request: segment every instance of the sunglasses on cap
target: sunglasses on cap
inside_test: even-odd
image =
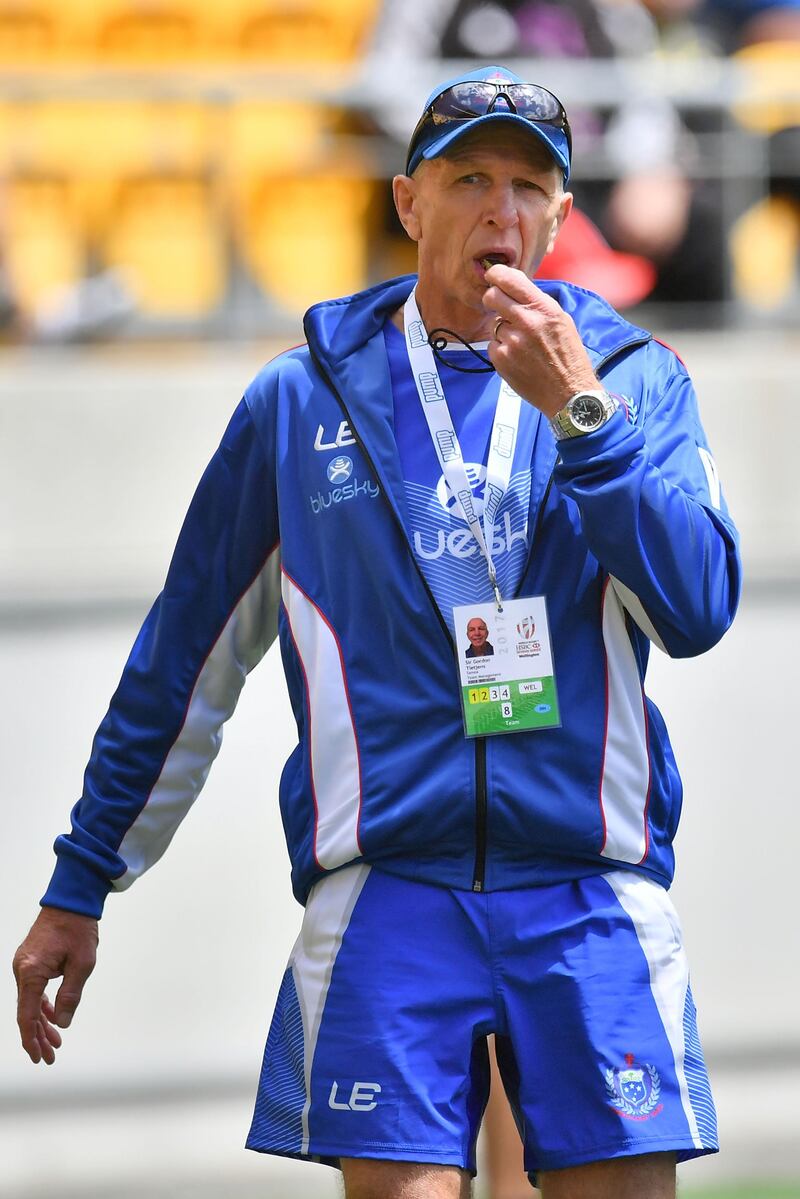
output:
[[[507,82],[494,82],[474,80],[454,84],[440,93],[424,111],[411,137],[408,150],[406,174],[417,151],[419,143],[427,131],[438,128],[444,132],[444,127],[495,113],[515,115],[537,125],[545,125],[564,132],[570,157],[572,149],[571,131],[565,109],[556,96],[539,85]],[[505,103],[497,107],[500,100]]]

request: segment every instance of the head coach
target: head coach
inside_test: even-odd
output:
[[[393,193],[402,225],[418,246],[418,274],[314,306],[305,317],[307,344],[278,356],[248,387],[190,505],[162,593],[145,621],[94,745],[70,832],[56,840],[57,864],[38,919],[15,957],[22,1043],[33,1061],[52,1061],[94,963],[98,919],[108,892],[123,890],[160,857],[201,788],[246,675],[278,635],[299,739],[282,775],[280,799],[296,897],[306,908],[268,1037],[248,1147],[340,1166],[348,1199],[454,1199],[468,1195],[488,1080],[486,1037],[494,1032],[503,1079],[524,1139],[526,1168],[547,1199],[667,1199],[675,1194],[675,1163],[717,1150],[716,1125],[677,919],[668,894],[683,790],[663,720],[642,687],[651,645],[676,658],[703,653],[724,634],[736,610],[740,585],[737,541],[685,367],[674,353],[590,292],[560,282],[532,282],[570,212],[571,131],[564,108],[554,95],[500,67],[484,67],[440,86],[426,101]],[[528,724],[525,689],[509,683],[503,711],[515,719],[504,735],[466,736],[455,608],[495,603],[494,667],[498,677],[536,598],[536,645],[552,647],[552,703],[536,704],[538,725]],[[45,995],[47,980],[64,976],[54,1006]]]

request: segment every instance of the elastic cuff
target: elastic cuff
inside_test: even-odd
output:
[[[562,463],[568,467],[577,466],[616,451],[619,446],[624,445],[626,453],[636,453],[643,443],[643,435],[640,429],[628,423],[624,412],[620,409],[597,431],[574,437],[566,438],[557,441],[556,448]]]
[[[49,906],[99,919],[102,915],[105,899],[112,887],[109,881],[81,859],[59,857],[48,887],[40,902],[42,906]]]

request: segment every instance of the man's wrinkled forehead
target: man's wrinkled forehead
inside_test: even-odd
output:
[[[552,156],[539,139],[532,136],[522,129],[500,124],[492,126],[476,126],[475,130],[462,137],[435,159],[424,161],[429,165],[440,162],[460,165],[495,155],[502,160],[517,158],[527,164],[532,170],[548,172],[561,179],[561,171]]]

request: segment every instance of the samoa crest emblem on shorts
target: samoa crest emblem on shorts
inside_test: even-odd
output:
[[[661,1101],[661,1083],[659,1075],[655,1067],[646,1063],[637,1063],[632,1054],[625,1054],[625,1068],[606,1068],[605,1075],[607,1096],[615,1111],[626,1118],[634,1120],[646,1120],[659,1114],[663,1108]]]

